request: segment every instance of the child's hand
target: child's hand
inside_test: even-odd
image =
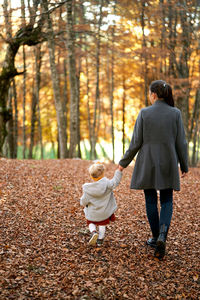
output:
[[[120,170],[122,172],[124,168],[122,166],[118,165],[119,172]]]

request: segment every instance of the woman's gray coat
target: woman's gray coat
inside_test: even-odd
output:
[[[163,100],[157,100],[153,105],[142,109],[140,112],[136,121],[132,138],[129,148],[119,163],[124,168],[128,166],[138,151],[138,153],[131,182],[131,189],[154,189],[159,190],[171,188],[175,190],[180,190],[180,183],[178,165],[178,161],[182,172],[188,172],[187,157],[187,144],[180,110],[170,106]]]

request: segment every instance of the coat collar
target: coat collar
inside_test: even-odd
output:
[[[159,99],[155,101],[153,105],[164,104],[164,105],[167,104],[164,100],[165,99]]]

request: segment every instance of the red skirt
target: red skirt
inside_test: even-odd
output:
[[[110,217],[105,220],[101,221],[93,221],[87,220],[87,224],[88,226],[91,222],[92,223],[96,225],[107,225],[111,222],[110,221],[112,222],[116,220],[115,214],[113,213]]]

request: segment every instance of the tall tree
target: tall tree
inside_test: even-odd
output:
[[[115,36],[115,20],[113,26],[112,24],[111,33],[111,77],[109,81],[108,79],[109,85],[109,91],[110,105],[111,123],[111,128],[112,146],[112,160],[114,163],[115,159],[115,144],[114,125],[114,112],[113,108],[114,96],[114,68],[115,58],[114,54]],[[116,8],[116,2],[114,1],[113,13],[115,14]]]
[[[0,75],[0,157],[2,154],[2,149],[5,138],[7,134],[6,128],[6,124],[8,120],[12,117],[7,106],[7,98],[11,80],[16,76],[21,74],[24,72],[18,72],[15,66],[15,57],[21,45],[27,45],[31,46],[35,45],[43,40],[42,31],[42,26],[44,22],[44,17],[43,14],[34,27],[34,22],[28,24],[17,31],[13,37],[7,39],[3,37],[8,44]],[[7,18],[5,13],[5,23],[7,23]],[[33,3],[37,6],[36,2]],[[36,14],[34,20],[36,19]]]
[[[41,122],[40,105],[40,99],[39,94],[40,88],[41,76],[40,72],[42,61],[41,46],[40,44],[35,47],[35,52],[34,50],[35,56],[35,68],[36,72],[35,76],[36,86],[36,92],[37,110],[38,130],[39,132],[39,141],[41,153],[41,159],[45,158],[44,157],[43,144],[42,127]]]
[[[91,158],[92,140],[91,142],[92,134],[92,122],[91,118],[90,99],[90,69],[89,58],[90,44],[88,43],[87,34],[85,31],[83,34],[82,41],[83,44],[82,49],[83,53],[84,51],[85,65],[85,70],[86,82],[85,93],[87,100],[86,106],[87,108],[87,124],[88,132],[90,147],[90,154],[89,156],[91,160]],[[85,28],[87,28],[89,24],[88,25],[88,21],[85,15],[85,8],[83,2],[85,1],[83,0],[80,3],[80,18],[81,22]]]
[[[141,9],[141,19],[142,37],[142,55],[141,55],[143,67],[142,69],[143,69],[144,87],[145,102],[145,106],[148,106],[148,68],[147,51],[146,39],[145,32],[145,5],[146,1],[144,0],[142,0],[141,3],[142,8]]]
[[[77,155],[80,159],[81,157],[81,148],[80,144],[81,140],[80,123],[80,94],[81,86],[80,82],[81,66],[81,58],[79,54],[78,61],[78,68],[77,68],[78,70],[76,78],[77,78],[77,88],[78,92],[77,107],[77,144],[78,148]]]
[[[24,70],[23,77],[23,159],[27,158],[26,157],[26,56],[25,47],[23,44],[23,66]]]
[[[66,158],[67,156],[67,144],[66,127],[66,123],[65,116],[63,111],[63,107],[60,94],[59,85],[58,75],[56,67],[55,58],[55,47],[54,34],[52,22],[49,11],[48,7],[48,3],[47,0],[43,0],[42,3],[43,10],[45,15],[47,19],[48,33],[47,37],[48,43],[49,54],[51,73],[53,86],[54,96],[55,105],[57,117],[58,131],[60,150],[60,158]]]
[[[191,5],[181,0],[177,3],[172,0],[168,0],[168,16],[169,38],[169,44],[168,42],[169,50],[169,76],[175,80],[175,91],[177,95],[176,100],[176,106],[181,109],[183,118],[184,125],[187,138],[188,136],[189,106],[189,80],[189,61],[191,53],[191,22],[191,15],[187,15]],[[181,29],[180,34],[177,31],[177,25],[178,23]],[[177,42],[180,40],[180,43]]]
[[[69,101],[68,88],[68,84],[67,63],[66,59],[64,59],[63,64],[64,81],[64,85],[63,98],[63,109],[65,116],[66,126],[66,130],[68,126],[68,105]],[[67,147],[67,157],[69,156],[68,149]],[[67,141],[68,144],[68,134],[66,135]],[[67,131],[66,132],[67,134]]]
[[[97,32],[96,41],[96,86],[95,101],[93,119],[92,133],[91,142],[92,147],[91,151],[91,155],[92,159],[96,159],[96,144],[98,136],[98,125],[97,120],[100,120],[100,106],[101,108],[100,101],[100,95],[99,82],[100,62],[100,55],[101,35],[101,29],[103,14],[103,10],[104,0],[100,0],[99,9],[99,16]],[[97,114],[98,112],[98,116]]]
[[[125,130],[126,114],[126,81],[124,73],[123,74],[123,79],[122,86],[123,90],[122,105],[122,144],[123,156],[125,152]]]
[[[77,112],[78,104],[78,91],[76,73],[76,69],[75,48],[75,35],[73,23],[73,0],[69,0],[66,4],[67,14],[67,38],[68,60],[69,79],[70,87],[70,140],[69,157],[76,157],[77,136],[78,130],[77,118],[78,110]]]
[[[14,142],[14,149],[13,158],[17,158],[18,144],[18,111],[17,94],[15,80],[13,77],[12,82],[12,86],[14,102],[14,130],[13,134]]]
[[[29,154],[29,158],[33,158],[33,149],[34,145],[35,133],[36,121],[38,121],[39,142],[40,146],[41,153],[41,157],[43,160],[43,149],[42,136],[42,132],[40,116],[39,96],[40,84],[40,79],[41,59],[41,49],[40,45],[38,45],[34,48],[35,68],[35,79],[33,83],[32,94],[31,114],[31,128],[30,143]]]
[[[13,138],[13,124],[12,105],[12,92],[10,87],[9,89],[6,101],[6,107],[9,113],[9,117],[7,127],[5,130],[8,131],[8,136],[6,145],[5,150],[7,156],[9,149],[10,151],[10,157],[14,156],[13,155],[13,142],[12,144]],[[9,4],[7,0],[4,0],[3,8],[5,21],[6,37],[8,40],[12,38],[12,31],[11,16],[9,10]],[[1,117],[0,120],[1,122]]]
[[[34,144],[35,130],[36,114],[36,107],[37,101],[36,96],[34,83],[33,82],[32,91],[32,95],[31,112],[31,127],[30,140],[29,155],[29,159],[32,159],[33,157],[33,148]]]
[[[23,67],[24,71],[23,76],[23,159],[27,158],[26,157],[26,56],[25,47],[23,44]],[[24,0],[21,0],[21,21],[22,19],[21,24],[23,29],[26,25],[25,16],[26,18],[25,11],[25,5]]]
[[[79,38],[77,42],[79,43],[80,47],[80,49],[77,56],[77,70],[76,74],[77,84],[77,106],[77,155],[80,159],[81,157],[81,147],[80,142],[81,142],[80,119],[80,100],[81,86],[81,82],[80,78],[82,67],[82,59],[81,50],[83,42],[82,35],[83,34],[79,34]],[[74,24],[78,26],[79,25],[78,23],[81,16],[81,13],[78,13],[77,8],[76,10],[76,5],[74,5]],[[81,1],[80,6],[82,3]]]
[[[198,88],[196,92],[195,102],[194,105],[193,114],[191,122],[192,122],[191,126],[190,135],[190,139],[188,140],[192,141],[192,145],[193,145],[192,149],[191,166],[196,166],[198,159],[197,155],[198,147],[198,139],[199,133],[198,135],[200,120],[200,88]]]
[[[15,155],[14,150],[15,145],[14,144],[14,130],[13,113],[13,108],[12,103],[13,95],[11,86],[9,90],[8,103],[8,109],[9,109],[12,116],[10,120],[8,121],[7,126],[8,135],[7,136],[7,146],[9,147],[6,147],[8,151],[7,150],[6,156],[9,156],[10,158],[14,158]]]

